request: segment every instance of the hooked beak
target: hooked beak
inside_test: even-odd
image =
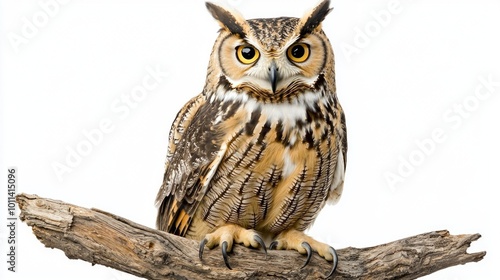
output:
[[[273,60],[270,67],[268,68],[269,70],[269,81],[270,81],[273,93],[275,93],[278,79],[278,70],[275,61]]]

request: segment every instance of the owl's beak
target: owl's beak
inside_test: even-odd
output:
[[[270,81],[273,93],[275,93],[278,80],[278,69],[274,60],[273,60],[269,68],[269,81]]]

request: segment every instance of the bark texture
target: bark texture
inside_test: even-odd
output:
[[[205,249],[202,262],[198,257],[198,242],[149,228],[101,210],[84,208],[59,201],[21,193],[16,199],[21,210],[20,218],[30,226],[38,239],[47,247],[60,249],[71,259],[79,259],[95,264],[100,264],[147,279],[321,279],[329,270],[331,265],[315,253],[309,265],[300,270],[306,258],[293,251],[277,251],[269,250],[267,260],[262,251],[251,249],[236,245],[229,257],[233,270],[229,270],[224,265],[220,249]],[[377,246],[365,248],[355,248],[351,247],[338,250],[339,266],[331,279],[414,279],[451,266],[482,260],[487,252],[467,253],[467,249],[472,242],[480,238],[480,234],[451,235],[446,229],[417,235]]]

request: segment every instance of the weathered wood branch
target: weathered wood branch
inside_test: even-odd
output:
[[[35,195],[21,194],[16,198],[21,211],[20,218],[30,226],[38,239],[47,247],[60,249],[71,259],[79,259],[95,264],[100,264],[147,279],[320,279],[329,269],[331,264],[315,254],[309,265],[300,270],[305,259],[293,251],[269,251],[267,261],[261,251],[236,245],[229,258],[234,270],[226,269],[219,249],[205,250],[203,261],[198,260],[198,242],[149,228],[101,210],[84,208],[55,200],[42,198]],[[480,234],[464,235],[450,235],[448,231],[444,230],[422,234],[369,248],[347,248],[338,250],[339,265],[333,279],[414,279],[454,265],[480,261],[487,252],[469,253],[465,252],[472,242],[480,238]]]

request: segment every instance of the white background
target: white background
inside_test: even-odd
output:
[[[346,112],[349,142],[347,175],[343,197],[338,205],[325,208],[310,231],[313,236],[338,248],[370,246],[429,231],[447,229],[453,234],[481,233],[482,237],[468,251],[489,251],[483,261],[452,268],[433,274],[425,279],[495,279],[500,261],[499,189],[500,51],[500,1],[438,1],[395,1],[396,9],[388,9],[389,0],[337,0],[332,2],[334,9],[323,24],[336,53],[337,93]],[[48,13],[41,7],[50,0],[30,1],[2,0],[0,4],[0,45],[1,181],[6,181],[7,166],[17,166],[19,174],[18,191],[58,199],[78,205],[102,209],[152,227],[155,220],[154,198],[161,183],[169,128],[177,112],[189,98],[199,93],[204,84],[206,68],[218,26],[206,11],[203,1],[65,1],[51,6]],[[19,223],[17,237],[19,247],[17,273],[7,272],[6,262],[1,262],[1,279],[136,279],[131,276],[101,266],[67,258],[61,251],[44,248],[25,223]],[[241,0],[228,2],[246,17],[301,16],[315,1],[269,1]],[[160,76],[155,87],[136,99],[125,116],[122,98],[129,97],[149,74],[147,69],[168,72],[168,77]],[[53,165],[67,165],[68,151],[84,147],[87,154],[58,178]],[[104,119],[114,128],[88,149],[84,132],[95,131]],[[1,220],[6,222],[6,183],[1,183]],[[6,255],[5,226],[1,226],[1,255]],[[490,93],[482,86],[481,79],[497,81]],[[401,181],[391,185],[386,178],[389,173],[400,177]],[[443,136],[431,144],[428,139],[439,130]],[[456,111],[459,105],[465,108],[461,115]],[[484,95],[475,96],[476,87]],[[26,26],[35,24],[36,31]],[[417,143],[426,143],[422,149]]]

